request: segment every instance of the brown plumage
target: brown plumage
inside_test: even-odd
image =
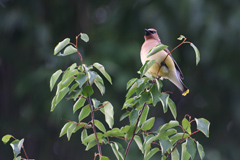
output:
[[[163,50],[147,58],[147,55],[150,50],[154,47],[159,44],[162,44],[156,30],[152,28],[148,29],[145,29],[145,33],[144,37],[145,41],[142,46],[141,49],[140,55],[142,64],[143,64],[148,60],[156,59],[154,60],[156,61],[153,65],[148,71],[148,72],[146,76],[152,75],[150,76],[156,78],[162,77],[161,78],[169,79],[173,84],[177,86],[177,87],[181,92],[184,96],[189,93],[189,89],[186,87],[182,81],[183,77],[183,75],[179,67],[176,62],[173,58],[171,54],[168,55],[169,51],[168,49]]]

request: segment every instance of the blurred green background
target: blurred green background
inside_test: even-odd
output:
[[[240,41],[240,1],[236,0],[142,0],[70,0],[66,1],[52,0],[15,1],[7,0],[0,0],[1,4],[0,11],[0,137],[6,134],[11,134],[20,139],[25,138],[24,144],[29,158],[54,160],[93,159],[93,153],[96,152],[96,147],[87,153],[80,141],[80,132],[75,133],[69,142],[66,137],[58,138],[62,126],[67,122],[63,119],[76,120],[77,114],[72,115],[71,101],[61,103],[54,112],[50,112],[50,104],[55,92],[50,92],[49,85],[50,76],[59,68],[63,70],[75,62],[79,63],[77,55],[66,57],[59,57],[53,56],[53,50],[57,43],[68,36],[74,42],[75,36],[82,32],[87,33],[91,40],[87,43],[80,41],[79,46],[84,58],[84,62],[89,65],[98,62],[104,65],[106,69],[112,77],[113,81],[112,87],[106,80],[106,94],[102,97],[97,90],[95,96],[102,101],[108,100],[114,105],[115,113],[115,126],[119,127],[125,125],[127,121],[119,122],[119,117],[124,113],[121,109],[126,91],[126,82],[130,79],[138,76],[137,71],[141,66],[139,54],[142,43],[145,28],[156,28],[163,43],[169,46],[170,50],[180,43],[177,39],[180,34],[184,35],[199,48],[201,55],[201,62],[196,68],[194,51],[187,43],[172,53],[185,75],[184,83],[190,88],[190,94],[185,97],[181,96],[177,88],[168,81],[164,80],[164,90],[174,92],[171,96],[178,108],[178,121],[182,120],[185,114],[198,118],[203,117],[211,121],[210,132],[210,138],[206,138],[203,134],[199,133],[194,136],[204,147],[206,154],[206,160],[238,160],[240,156],[240,79],[239,63],[240,53],[239,45]],[[163,114],[161,104],[157,105],[149,115],[156,117],[159,124],[173,119],[171,113]],[[6,160],[14,158],[10,144],[5,145],[0,142],[0,160]],[[128,159],[142,159],[140,152],[133,143]],[[115,158],[109,146],[103,146],[103,154],[113,159]],[[151,159],[159,159],[160,153]],[[102,115],[96,115],[101,120]]]

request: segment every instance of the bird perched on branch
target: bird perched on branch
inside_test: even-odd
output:
[[[145,33],[144,37],[145,41],[142,46],[140,54],[142,65],[143,63],[144,65],[147,60],[155,60],[155,62],[149,69],[147,73],[151,75],[155,78],[163,78],[168,79],[179,89],[183,96],[187,95],[189,93],[189,89],[185,86],[182,80],[184,78],[179,66],[173,58],[170,52],[167,48],[158,52],[155,54],[147,58],[147,56],[150,50],[154,47],[159,44],[162,44],[160,39],[155,29],[149,28],[151,29],[145,29]]]

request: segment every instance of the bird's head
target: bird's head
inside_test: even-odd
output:
[[[150,29],[145,29],[145,35],[144,36],[145,40],[150,39],[155,39],[159,41],[160,41],[159,37],[157,33],[157,30],[152,28],[148,28]]]

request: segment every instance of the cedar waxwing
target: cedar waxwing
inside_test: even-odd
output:
[[[173,84],[177,86],[177,87],[181,92],[183,96],[184,96],[189,93],[189,89],[185,86],[181,79],[183,79],[183,75],[179,67],[176,62],[173,58],[171,54],[167,54],[170,53],[168,49],[161,50],[161,51],[147,58],[148,52],[154,47],[159,44],[162,44],[156,30],[151,28],[149,29],[145,29],[145,33],[144,37],[145,41],[142,46],[141,49],[140,55],[142,64],[143,64],[148,60],[150,60],[154,59],[155,63],[150,67],[146,75],[148,78],[149,76],[149,72],[152,77],[157,78],[162,78],[169,79]]]

